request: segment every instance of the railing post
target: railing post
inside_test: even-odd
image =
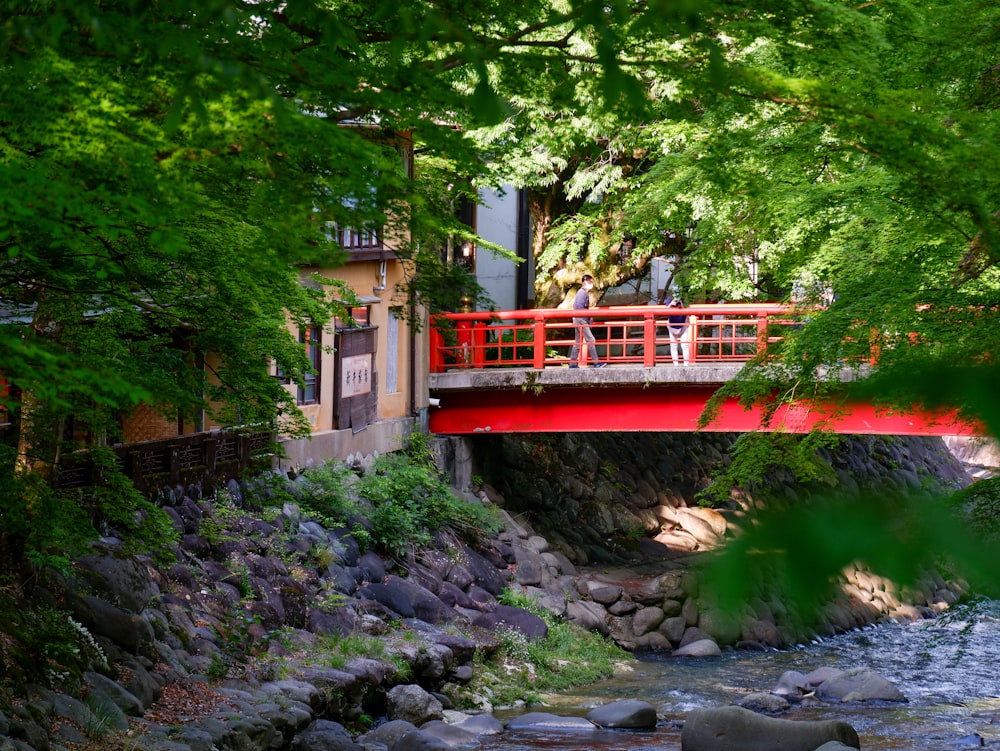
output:
[[[457,344],[455,360],[457,365],[469,365],[472,361],[472,322],[465,320],[461,320],[456,323],[456,340]]]
[[[546,352],[546,337],[545,320],[540,314],[535,313],[533,323],[533,368],[542,370],[545,366]]]
[[[767,334],[768,320],[767,313],[758,313],[757,324],[757,349],[758,355],[766,354],[768,346],[768,338]]]
[[[180,444],[176,442],[172,442],[168,444],[166,449],[168,458],[168,472],[170,485],[174,487],[180,484]]]
[[[473,367],[479,369],[485,367],[485,348],[487,332],[487,326],[481,322],[477,321],[470,323],[471,329],[470,333],[469,346],[471,350],[471,363]],[[470,361],[468,358],[466,362]]]
[[[653,367],[656,363],[656,330],[655,317],[651,311],[645,311],[643,321],[643,363],[644,367]]]
[[[698,342],[699,338],[698,325],[698,318],[695,314],[688,317],[688,331],[690,332],[689,351],[689,362],[694,365],[698,358]]]
[[[210,434],[205,440],[205,477],[206,483],[214,487],[217,473],[217,447],[218,441],[216,437]]]
[[[444,372],[444,357],[443,348],[444,344],[442,335],[438,329],[436,320],[432,319],[430,323],[429,340],[429,368],[431,372],[438,373]]]

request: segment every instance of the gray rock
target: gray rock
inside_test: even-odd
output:
[[[149,603],[153,595],[153,585],[145,565],[134,557],[128,556],[117,557],[109,556],[87,556],[78,561],[84,577],[93,588],[107,599],[125,610],[135,613],[141,612]]]
[[[567,603],[566,616],[568,621],[575,623],[585,629],[598,632],[605,635],[609,634],[608,616],[606,610],[597,603],[586,601],[574,601]]]
[[[498,605],[493,611],[484,613],[473,620],[471,625],[493,631],[502,626],[518,631],[530,639],[542,639],[547,635],[548,627],[540,617],[522,608],[510,606]]]
[[[761,692],[757,692],[746,695],[737,702],[737,706],[759,713],[770,714],[776,714],[787,711],[790,707],[789,701],[781,696],[769,693]]]
[[[672,616],[664,619],[658,627],[658,632],[662,634],[671,642],[679,645],[687,628],[685,619],[681,616]]]
[[[865,668],[856,668],[845,671],[838,676],[825,681],[817,687],[816,694],[819,698],[829,701],[868,701],[872,700],[898,702],[906,702],[907,698],[896,686],[883,677]]]
[[[465,563],[475,578],[475,583],[494,597],[499,596],[507,586],[507,581],[502,573],[481,554],[468,546],[463,547]]]
[[[649,703],[637,700],[620,700],[593,709],[586,716],[588,720],[601,727],[627,729],[650,729],[656,727],[657,717],[656,709]]]
[[[125,685],[126,689],[139,700],[144,710],[149,708],[161,695],[161,686],[151,673],[133,659],[128,663],[129,671],[129,676]]]
[[[542,712],[529,712],[509,720],[506,724],[507,729],[554,729],[592,731],[598,727],[585,718],[563,716]]]
[[[633,617],[633,631],[637,637],[657,629],[663,621],[665,616],[661,608],[654,606],[650,606],[637,611]]]
[[[312,713],[308,706],[296,703],[292,703],[286,706],[282,706],[276,703],[254,704],[253,709],[259,717],[268,723],[283,736],[287,733],[292,733],[304,730],[314,718]]]
[[[838,677],[842,675],[844,671],[840,669],[831,667],[821,667],[810,672],[804,676],[804,686],[810,689],[814,689],[824,682]]]
[[[688,626],[684,631],[679,646],[685,646],[693,642],[711,638],[713,638],[697,626]]]
[[[401,737],[396,743],[389,747],[390,751],[451,751],[452,747],[445,741],[429,733],[426,733],[420,730],[415,730]]]
[[[793,700],[798,700],[812,689],[806,675],[798,671],[785,671],[779,678],[777,685],[772,689],[772,693],[780,696],[787,697]]]
[[[731,645],[738,641],[741,635],[741,626],[739,618],[728,612],[715,608],[706,608],[701,611],[698,624],[699,628],[718,643]]]
[[[795,721],[764,716],[743,708],[733,706],[729,707],[692,710],[686,717],[681,736],[681,744],[684,751],[776,751],[811,751],[830,741],[836,741],[853,748],[860,749],[860,742],[855,729],[843,721]]]
[[[141,701],[122,686],[103,675],[93,672],[86,672],[83,676],[84,683],[88,687],[92,703],[102,701],[103,712],[109,712],[112,704],[128,715],[137,717],[142,716],[144,708]]]
[[[526,586],[540,585],[543,577],[543,565],[538,554],[532,554],[530,555],[520,555],[518,561],[518,567],[514,577],[519,584]]]
[[[721,650],[719,646],[715,641],[706,638],[695,641],[675,649],[672,654],[676,657],[721,657]]]
[[[605,585],[592,588],[590,591],[590,596],[594,601],[606,606],[616,603],[621,597],[623,593],[622,587],[615,585]]]
[[[81,701],[62,694],[54,694],[52,713],[54,717],[67,719],[76,726],[82,728],[99,726],[99,719],[91,709]]]
[[[354,741],[344,727],[338,723],[327,720],[316,720],[305,729],[294,737],[291,744],[291,751],[361,751],[361,747]]]
[[[410,722],[419,727],[425,722],[443,719],[443,707],[440,701],[418,685],[412,684],[404,684],[393,687],[386,695],[387,708],[386,713],[390,720],[404,720]]]
[[[635,638],[635,649],[662,650],[670,650],[672,646],[671,642],[662,634],[658,632],[651,632]]]
[[[383,583],[375,583],[361,589],[359,593],[367,592],[374,599],[405,618],[414,617],[429,623],[441,623],[453,620],[455,616],[454,611],[440,600],[429,590],[415,582],[397,578],[391,578]]]
[[[478,736],[474,733],[459,726],[451,725],[443,721],[437,720],[421,724],[420,731],[434,736],[442,740],[452,748],[465,749],[478,747],[480,743]]]
[[[67,600],[75,616],[93,633],[106,637],[130,653],[152,656],[153,630],[148,621],[141,616],[124,610],[101,598],[90,596],[71,597]]]
[[[365,745],[372,743],[380,743],[391,749],[399,739],[417,729],[413,723],[405,720],[390,720],[357,738],[358,743]]]
[[[482,714],[470,716],[455,725],[474,734],[478,737],[497,735],[503,731],[503,724],[491,714]]]
[[[619,617],[626,616],[636,611],[637,607],[636,603],[630,600],[621,599],[607,607],[610,615]]]
[[[321,693],[317,687],[309,682],[297,680],[280,680],[263,684],[260,689],[264,694],[284,697],[315,709],[321,704]]]

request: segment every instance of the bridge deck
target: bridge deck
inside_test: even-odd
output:
[[[666,365],[652,367],[617,365],[599,369],[591,368],[570,369],[566,367],[483,369],[463,369],[429,374],[430,391],[435,392],[462,390],[529,389],[539,387],[562,386],[602,386],[670,384],[707,384],[718,385],[733,379],[744,363],[706,363],[686,367]]]

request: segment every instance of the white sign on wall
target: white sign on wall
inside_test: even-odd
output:
[[[341,397],[344,398],[371,393],[372,353],[356,355],[342,358],[341,381]]]

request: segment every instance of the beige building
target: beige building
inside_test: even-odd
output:
[[[284,456],[279,465],[289,468],[307,467],[332,458],[361,464],[376,454],[399,449],[414,427],[426,423],[428,355],[426,325],[416,334],[405,317],[392,310],[394,291],[404,278],[404,264],[373,233],[340,232],[340,243],[351,254],[347,264],[327,273],[347,283],[361,302],[350,310],[352,322],[337,320],[324,327],[299,332],[300,340],[306,348],[315,371],[302,387],[289,383],[287,387],[313,428],[310,438],[283,440]],[[303,276],[324,270],[303,268]]]
[[[314,368],[303,386],[289,381],[285,385],[312,427],[310,438],[281,438],[283,456],[278,459],[279,467],[291,469],[305,468],[332,459],[366,464],[373,456],[402,448],[412,429],[426,427],[428,402],[428,340],[425,315],[413,309],[400,316],[393,309],[397,288],[404,280],[406,262],[394,255],[392,238],[387,243],[379,232],[331,227],[332,237],[349,254],[345,264],[336,268],[303,267],[299,273],[304,285],[314,273],[343,281],[356,294],[359,304],[350,309],[351,320],[334,320],[324,326],[296,332]],[[163,417],[150,407],[141,406],[124,419],[125,443],[162,442],[173,437],[207,435],[223,428],[201,417],[185,423]],[[406,172],[412,176],[413,162],[412,145],[407,138],[399,138],[400,154]],[[408,321],[420,315],[421,331],[415,332]],[[204,464],[204,456],[191,461]]]

